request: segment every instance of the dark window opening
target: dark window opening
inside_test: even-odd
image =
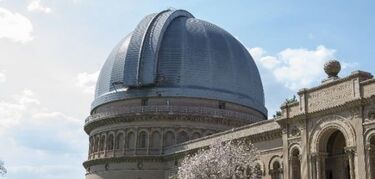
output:
[[[148,104],[148,99],[146,98],[144,99],[142,99],[141,104],[143,106],[147,106]]]
[[[225,102],[219,102],[219,109],[225,109],[225,104],[226,106]]]

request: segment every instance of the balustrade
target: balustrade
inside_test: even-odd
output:
[[[197,115],[217,117],[228,118],[232,118],[246,120],[253,122],[259,121],[251,114],[247,113],[228,110],[222,109],[218,109],[207,107],[182,106],[135,106],[133,107],[127,107],[122,109],[118,112],[106,112],[93,114],[86,118],[85,123],[88,123],[105,118],[122,116],[133,115],[137,115],[151,113],[161,113],[176,114]]]

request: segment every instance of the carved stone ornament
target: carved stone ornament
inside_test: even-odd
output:
[[[142,168],[143,170],[143,162],[141,161],[140,160],[137,164],[137,168],[141,170]]]
[[[368,119],[371,120],[375,120],[375,111],[373,110],[372,110],[368,112]]]
[[[324,70],[328,76],[329,78],[336,77],[336,78],[339,76],[337,76],[341,69],[341,66],[339,61],[335,60],[331,60],[327,61],[324,65]]]
[[[301,131],[300,130],[297,126],[294,126],[290,129],[289,134],[290,132],[290,136],[296,137],[301,135]]]

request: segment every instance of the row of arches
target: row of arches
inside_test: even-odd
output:
[[[316,133],[318,135],[312,137],[311,143],[314,146],[309,150],[314,151],[310,153],[311,161],[310,165],[311,169],[311,177],[317,179],[317,178],[332,179],[338,178],[347,179],[351,179],[356,177],[355,168],[358,167],[355,159],[357,147],[352,142],[355,137],[355,135],[348,132],[350,128],[341,128],[334,125],[328,125],[323,127]],[[365,156],[366,160],[366,164],[367,178],[371,179],[375,179],[375,130],[373,130],[365,134],[366,142],[366,152]],[[289,178],[294,179],[302,179],[301,170],[301,148],[297,145],[292,145],[289,149]],[[277,178],[275,175],[271,178]]]
[[[150,131],[146,130],[131,130],[125,131],[121,130],[119,131],[114,131],[104,132],[91,136],[89,140],[89,155],[97,155],[101,156],[104,155],[108,156],[117,154],[121,155],[126,154],[156,155],[161,153],[162,148],[168,147],[177,144],[182,143],[186,141],[202,137],[206,135],[211,135],[211,132],[193,131],[189,132],[185,130],[174,131],[172,130],[167,130],[163,132],[160,130],[154,130]]]
[[[268,169],[269,169],[268,173],[271,179],[283,179],[283,169],[282,160],[280,156],[276,155],[274,156],[273,156],[269,162]],[[265,177],[266,173],[265,167],[262,161],[258,160],[256,163],[255,168],[255,178],[257,179],[261,179]],[[249,172],[251,172],[250,170]]]

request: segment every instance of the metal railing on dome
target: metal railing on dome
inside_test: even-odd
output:
[[[173,106],[164,105],[160,106],[143,106],[123,107],[120,111],[116,112],[102,112],[93,114],[86,118],[85,123],[89,123],[98,120],[106,118],[126,116],[134,115],[147,114],[156,114],[160,113],[175,114],[183,114],[203,116],[207,116],[221,118],[231,118],[250,121],[251,122],[255,122],[260,121],[254,115],[246,113],[223,109],[219,109],[207,107],[182,106]]]

